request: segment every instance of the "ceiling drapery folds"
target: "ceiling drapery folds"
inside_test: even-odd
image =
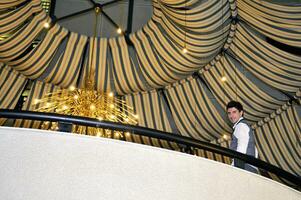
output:
[[[166,131],[172,134],[179,134],[226,146],[230,141],[221,138],[231,133],[231,127],[225,120],[225,104],[233,98],[242,102],[246,110],[246,119],[251,122],[256,135],[260,158],[300,176],[300,149],[295,141],[300,141],[300,117],[295,109],[300,104],[301,72],[301,55],[288,52],[269,43],[267,37],[294,48],[301,48],[301,5],[284,5],[258,0],[212,0],[208,1],[190,0],[153,0],[153,14],[151,19],[139,30],[126,37],[122,35],[115,38],[102,38],[90,37],[70,31],[51,20],[40,6],[40,0],[0,0],[0,108],[14,108],[25,86],[29,79],[33,81],[28,97],[22,109],[33,110],[32,104],[35,98],[40,98],[45,94],[54,91],[58,88],[66,88],[72,85],[83,87],[85,74],[91,70],[95,71],[95,89],[99,92],[113,92],[121,96],[131,105],[140,116],[139,125]],[[174,149],[181,148],[175,144],[143,137],[129,136],[126,140]],[[39,127],[41,123],[27,120],[17,120],[15,126]],[[198,150],[197,154],[227,163],[229,159],[208,154]],[[294,97],[293,101],[287,97],[282,98],[269,91],[287,94]],[[182,51],[184,44],[188,51],[184,55]],[[39,41],[35,47],[33,43],[38,37]],[[226,81],[221,83],[222,76],[226,76]],[[46,22],[50,24],[49,28],[43,27]]]

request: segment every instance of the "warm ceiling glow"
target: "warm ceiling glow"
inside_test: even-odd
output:
[[[122,33],[122,29],[120,28],[118,28],[117,31],[118,34],[121,34]]]
[[[74,86],[70,86],[69,89],[70,91],[74,91],[75,89],[75,87]]]
[[[222,83],[223,82],[227,81],[227,79],[224,75],[221,79]]]
[[[51,25],[47,22],[45,22],[44,25],[45,28],[49,28],[50,26]]]

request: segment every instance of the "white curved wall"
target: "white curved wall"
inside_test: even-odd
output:
[[[269,199],[301,200],[301,193],[268,179],[227,165],[202,158],[172,151],[147,146],[108,139],[83,136],[37,130],[0,127],[0,199],[15,200],[19,199],[26,200],[52,200],[56,199],[69,200],[97,199],[124,200],[166,200],[170,199],[175,200],[189,200],[210,199],[215,200],[242,199],[246,200],[251,199]]]

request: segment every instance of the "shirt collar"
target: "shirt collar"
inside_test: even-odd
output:
[[[233,129],[235,129],[235,128],[240,121],[244,119],[242,116],[240,119],[239,117],[239,120],[233,125]]]

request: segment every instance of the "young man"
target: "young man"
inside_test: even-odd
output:
[[[244,118],[243,117],[244,112],[241,103],[234,101],[230,101],[227,105],[227,112],[229,120],[233,123],[233,127],[234,131],[232,136],[232,140],[230,145],[230,149],[246,154],[251,156],[258,157],[258,153],[255,144],[254,135],[252,130],[246,122]],[[251,172],[258,173],[258,169],[257,168],[238,159],[233,159],[233,161],[232,165],[246,170]]]

